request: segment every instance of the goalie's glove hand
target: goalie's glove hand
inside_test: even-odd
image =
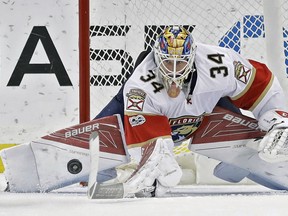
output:
[[[262,160],[273,163],[280,162],[288,161],[288,128],[276,128],[271,131],[260,141],[259,148],[259,156]]]
[[[142,194],[142,196],[151,196],[154,192],[156,196],[164,194],[166,190],[177,185],[180,180],[182,175],[182,171],[174,157],[172,152],[169,149],[164,139],[159,139],[151,143],[144,149],[143,155],[138,167],[128,180],[125,182],[125,186],[126,194],[130,194],[127,196],[130,196]],[[156,188],[159,186],[159,189]]]
[[[283,111],[271,110],[264,114],[259,120],[259,126],[268,132],[260,142],[258,148],[260,158],[265,161],[273,163],[280,162],[288,161],[288,113]]]

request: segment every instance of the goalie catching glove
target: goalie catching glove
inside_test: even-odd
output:
[[[133,196],[138,194],[142,194],[143,196],[147,196],[147,194],[155,193],[155,196],[160,196],[164,194],[170,187],[174,187],[178,184],[180,180],[182,175],[182,171],[174,157],[172,152],[168,149],[169,142],[160,138],[146,146],[144,150],[143,155],[139,164],[138,168],[134,171],[129,179],[124,183],[127,196]]]
[[[268,132],[260,142],[259,147],[258,145],[259,157],[263,160],[272,163],[288,161],[288,113],[283,111],[272,110],[265,113],[259,120],[259,125],[261,129],[268,131]]]

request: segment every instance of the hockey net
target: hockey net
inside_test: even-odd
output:
[[[217,45],[231,48],[245,56],[268,64],[264,22],[263,0],[240,1],[236,0],[218,0],[214,1],[206,0],[199,1],[195,0],[163,0],[159,1],[149,0],[137,1],[139,0],[108,0],[104,1],[98,0],[90,0],[90,89],[91,93],[90,100],[91,119],[105,106],[118,91],[121,85],[132,72],[136,60],[139,53],[144,50],[150,49],[158,33],[168,25],[179,24],[183,26],[188,30],[192,32],[196,40],[202,43]],[[176,156],[183,169],[188,170],[188,175],[190,180],[184,180],[184,183],[211,184],[220,184],[225,183],[211,176],[212,170],[217,162],[191,153],[187,148],[187,142],[175,149]],[[288,18],[284,13],[288,8],[288,3],[284,1],[278,1],[283,12],[280,25],[285,26],[285,22]],[[284,41],[283,57],[288,51],[286,42]],[[284,27],[283,35],[286,39],[287,33]],[[283,68],[279,68],[285,73],[285,65],[283,60]]]

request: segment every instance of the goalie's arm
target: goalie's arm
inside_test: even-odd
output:
[[[145,146],[145,145],[151,143],[149,142],[155,141],[159,138],[171,138],[171,128],[169,124],[167,116],[138,112],[124,112],[124,122],[126,143],[129,148]]]
[[[235,51],[230,50],[230,56],[233,61],[235,65],[234,72],[234,77],[231,81],[231,88],[227,88],[227,95],[235,106],[242,109],[251,111],[256,119],[259,120],[262,115],[267,112],[271,110],[281,110],[288,111],[286,102],[286,98],[283,90],[277,78],[270,70],[265,64],[253,60],[249,60],[245,59]]]
[[[251,111],[259,123],[260,130],[268,131],[267,135],[263,138],[258,147],[260,157],[264,160],[277,162],[278,161],[288,160],[283,151],[286,147],[287,131],[284,129],[288,127],[287,113],[288,109],[285,103],[285,95],[276,77],[272,73],[266,65],[255,61],[249,60],[249,64],[245,67],[250,68],[247,72],[251,76],[246,76],[247,74],[242,73],[243,71],[236,68],[235,75],[237,85],[235,86],[235,90],[231,99],[233,104],[240,108]],[[243,84],[242,79],[244,75],[248,79]],[[247,66],[250,64],[251,68]]]

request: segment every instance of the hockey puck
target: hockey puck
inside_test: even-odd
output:
[[[82,169],[82,165],[80,161],[76,159],[74,159],[70,160],[67,164],[67,168],[68,172],[70,172],[72,174],[76,174],[80,173]]]

